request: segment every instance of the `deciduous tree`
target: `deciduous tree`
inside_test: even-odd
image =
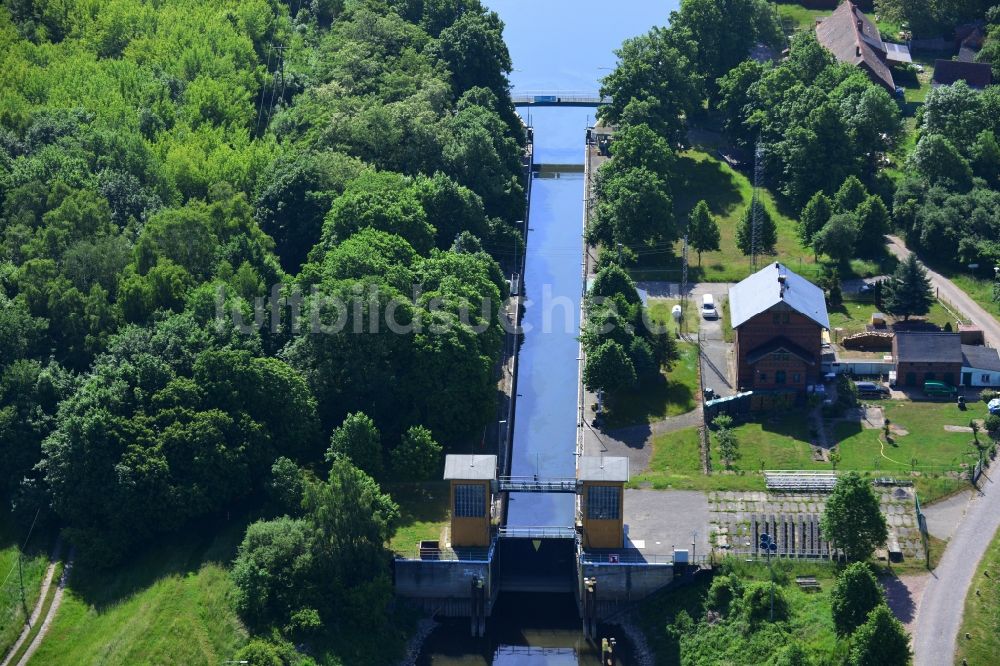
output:
[[[720,250],[720,230],[717,222],[712,216],[706,200],[700,200],[690,214],[687,232],[689,244],[697,251],[698,261],[700,267],[703,252]]]
[[[847,472],[839,477],[835,486],[827,501],[821,521],[821,529],[825,538],[834,543],[835,547],[842,549],[849,560],[860,561],[867,559],[877,547],[885,544],[888,535],[886,521],[880,510],[879,501],[872,488],[870,482],[855,472]]]

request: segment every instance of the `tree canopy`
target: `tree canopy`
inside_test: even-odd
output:
[[[878,499],[873,490],[869,481],[855,472],[848,472],[838,477],[835,487],[827,500],[821,523],[821,529],[825,538],[833,542],[838,548],[842,549],[849,560],[858,561],[867,559],[877,547],[885,544],[887,537],[887,526],[885,518],[881,512]]]

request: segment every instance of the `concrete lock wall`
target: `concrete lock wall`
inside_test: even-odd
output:
[[[612,564],[596,563],[584,563],[581,568],[583,577],[594,577],[597,581],[597,598],[601,601],[638,601],[671,583],[674,578],[674,568],[672,564],[636,563]]]
[[[449,560],[411,560],[397,559],[395,563],[395,589],[398,596],[411,598],[442,599],[452,598],[466,600],[471,597],[471,580],[476,576],[483,578],[487,599],[492,598],[492,579],[490,563],[484,562]]]

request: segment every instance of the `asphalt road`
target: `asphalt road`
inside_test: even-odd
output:
[[[913,641],[916,666],[936,666],[953,663],[957,636],[962,620],[966,595],[978,565],[1000,523],[1000,477],[990,481],[985,475],[979,480],[982,491],[969,503],[965,517],[955,531],[938,566],[930,575],[917,613]],[[999,473],[992,470],[994,477]]]
[[[927,269],[932,285],[938,290],[941,298],[960,310],[962,314],[976,325],[982,328],[987,344],[996,348],[1000,348],[1000,322],[980,306],[951,281],[927,267]],[[896,256],[901,259],[907,258],[911,253],[900,238],[893,236],[888,236],[889,242],[888,248]]]

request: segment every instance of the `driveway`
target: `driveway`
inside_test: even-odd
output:
[[[737,388],[733,385],[732,356],[733,344],[724,342],[722,323],[723,302],[728,298],[730,283],[696,283],[689,285],[688,296],[692,305],[700,311],[704,294],[713,294],[719,314],[718,318],[710,320],[700,317],[699,329],[701,340],[701,370],[705,386],[712,388],[721,396],[727,396],[735,393]],[[636,284],[639,288],[644,290],[651,297],[679,297],[680,287],[679,283],[643,281]]]
[[[973,323],[983,330],[987,344],[994,347],[1000,347],[1000,322],[980,306],[952,282],[938,273],[925,266],[932,284],[941,298],[956,308]],[[907,258],[911,253],[900,238],[893,236],[888,236],[889,242],[888,249],[897,257],[902,260]]]
[[[1000,524],[1000,478],[990,479],[984,474],[981,480],[981,490],[968,504],[964,519],[957,527],[938,566],[929,576],[917,613],[913,637],[916,666],[937,666],[943,663],[953,663],[957,634],[961,625],[966,595],[979,562]],[[991,473],[995,478],[999,472],[994,469]]]

